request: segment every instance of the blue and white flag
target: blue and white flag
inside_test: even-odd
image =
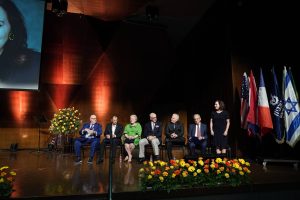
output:
[[[280,144],[284,143],[284,138],[285,140],[283,129],[283,122],[284,106],[281,92],[280,92],[276,74],[274,68],[274,66],[271,71],[272,73],[272,83],[270,93],[270,105],[271,113],[273,121],[273,126],[275,133],[275,138],[276,142]]]
[[[289,75],[287,72],[286,67],[284,67],[283,75],[284,79],[283,78],[284,92],[284,105],[285,109],[284,114],[284,121],[286,133],[286,142],[293,148],[300,138],[300,118],[299,107],[299,103],[296,97],[296,93],[295,92]]]

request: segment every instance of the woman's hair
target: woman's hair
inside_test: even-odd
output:
[[[218,101],[220,108],[218,109],[223,110],[225,109],[225,103],[221,100],[216,100],[217,103]]]
[[[26,56],[22,51],[27,48],[27,33],[25,25],[23,16],[19,10],[11,0],[0,0],[0,7],[2,7],[6,13],[11,27],[10,35],[11,35],[4,47],[4,52],[7,56],[11,56],[11,59],[13,59],[17,62],[19,62],[25,59],[26,61]]]

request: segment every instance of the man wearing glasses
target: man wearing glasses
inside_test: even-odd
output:
[[[100,142],[100,137],[102,133],[102,128],[101,124],[97,122],[97,120],[96,115],[92,114],[90,117],[90,122],[86,123],[83,124],[83,126],[79,132],[80,136],[80,137],[75,139],[74,148],[75,148],[76,160],[76,164],[80,164],[82,163],[80,151],[82,145],[90,144],[90,153],[88,161],[87,160],[88,164],[92,164],[93,163],[93,159],[96,149],[99,148]]]
[[[194,114],[193,119],[194,117],[194,123],[189,125],[189,144],[190,152],[192,157],[197,156],[195,150],[196,146],[199,146],[201,149],[201,154],[204,155],[206,151],[207,141],[207,125],[201,123],[201,118],[199,114]]]
[[[159,160],[159,144],[161,144],[162,127],[161,122],[157,121],[157,117],[155,113],[150,113],[150,121],[147,123],[146,123],[144,128],[143,135],[144,138],[139,141],[139,162],[143,162],[145,159],[145,145],[151,144],[150,145],[152,146],[154,155],[154,160]]]

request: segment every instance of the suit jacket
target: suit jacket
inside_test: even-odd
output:
[[[117,136],[115,137],[120,139],[123,133],[123,126],[121,124],[117,123],[116,126],[115,133],[113,133]],[[107,135],[111,135],[112,133],[112,123],[108,123],[106,126],[104,134],[105,136]]]
[[[189,131],[188,135],[189,139],[193,137],[195,137],[196,128],[196,124],[190,124],[189,127]],[[200,125],[200,131],[206,140],[208,138],[207,131],[207,125],[202,123]]]
[[[146,123],[144,127],[143,136],[144,138],[148,138],[147,137],[152,135],[157,137],[160,141],[161,143],[162,130],[162,126],[161,122],[156,121],[155,126],[153,130],[152,129],[151,121],[150,121]]]
[[[166,136],[167,138],[171,138],[171,133],[175,133],[174,132],[178,135],[178,138],[184,138],[184,128],[182,123],[178,122],[175,123],[175,129],[174,127],[174,123],[168,122],[168,123],[165,130]]]
[[[93,127],[92,130],[96,131],[96,136],[94,137],[99,138],[100,138],[100,137],[102,133],[102,127],[100,123],[96,122]],[[90,127],[90,123],[85,123],[79,132],[79,133],[83,138],[85,135],[84,130],[85,128],[89,129]]]

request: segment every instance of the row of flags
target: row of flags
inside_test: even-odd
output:
[[[269,97],[268,97],[263,76],[262,68],[260,72],[259,86],[257,91],[255,78],[251,69],[249,76],[244,71],[241,88],[241,105],[240,110],[241,124],[241,128],[248,130],[248,135],[256,135],[263,136],[269,133],[273,132],[277,143],[281,144],[285,142],[293,148],[300,138],[300,119],[299,100],[298,95],[292,74],[290,68],[288,72],[285,66],[283,72],[282,90],[280,92],[279,86],[275,72],[274,66],[271,71],[272,75],[272,79],[270,88]]]

